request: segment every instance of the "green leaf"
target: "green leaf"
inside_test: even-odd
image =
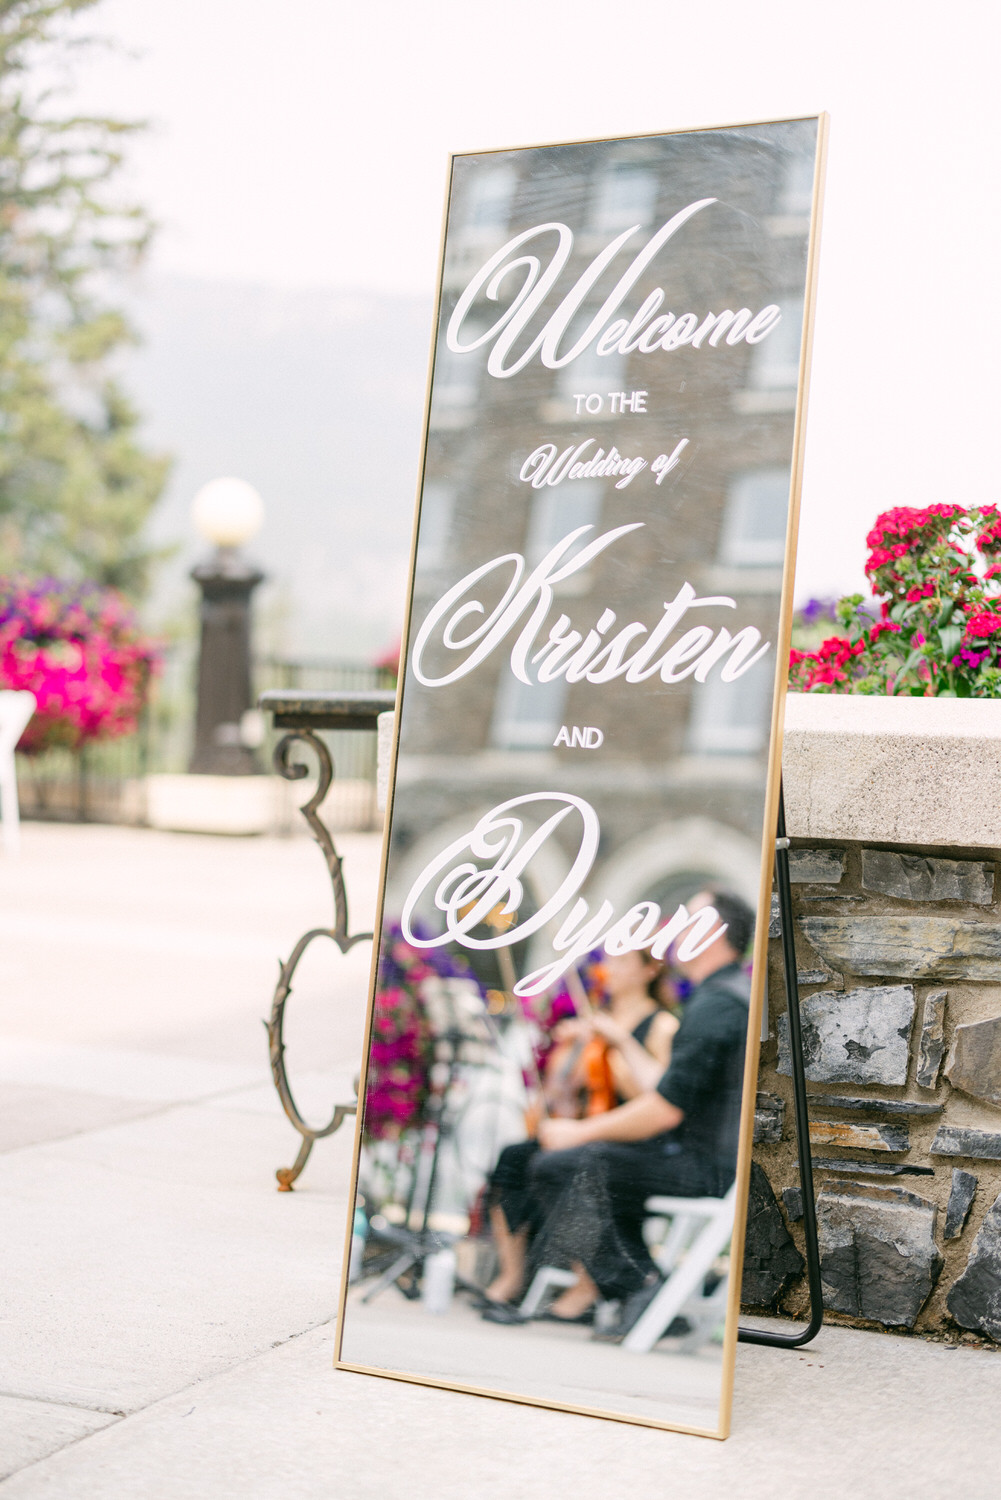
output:
[[[943,654],[947,661],[956,655],[963,639],[964,627],[957,625],[947,625],[940,628],[939,633]]]

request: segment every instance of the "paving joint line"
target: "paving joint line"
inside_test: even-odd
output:
[[[273,1341],[268,1348],[247,1356],[223,1370],[215,1371],[128,1411],[85,1405],[77,1406],[73,1403],[53,1401],[48,1403],[112,1416],[115,1421],[93,1432],[80,1434],[48,1453],[30,1461],[0,1479],[0,1490],[8,1479],[12,1479],[82,1443],[98,1438],[127,1421],[151,1411],[158,1406],[197,1389],[209,1381],[226,1377],[313,1332],[336,1323],[336,1313],[282,1339]],[[15,1393],[0,1392],[21,1399],[46,1402],[46,1397],[17,1397]]]
[[[113,1121],[69,1131],[64,1134],[8,1148],[0,1148],[0,1156],[13,1155],[21,1151],[33,1150],[60,1144],[73,1139],[107,1130],[125,1128],[140,1121],[167,1114],[181,1108],[209,1104],[216,1100],[226,1098],[239,1093],[257,1090],[268,1079],[262,1078],[261,1083],[251,1083],[243,1084],[186,1099],[164,1101],[127,1119]],[[56,1093],[63,1091],[59,1085],[39,1085],[38,1087],[50,1087]],[[99,1097],[115,1098],[121,1102],[121,1096],[108,1095]]]
[[[125,1418],[129,1414],[125,1409],[79,1401],[72,1401],[56,1396],[30,1394],[17,1391],[0,1389],[0,1399],[10,1399],[92,1412],[117,1418]]]

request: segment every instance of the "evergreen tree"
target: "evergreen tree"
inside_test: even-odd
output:
[[[137,416],[113,374],[120,352],[135,340],[127,319],[106,300],[115,279],[136,267],[149,241],[151,224],[143,209],[117,200],[113,182],[134,123],[71,113],[60,107],[60,90],[46,84],[81,46],[75,17],[98,0],[0,0],[0,572],[53,573],[115,586],[136,598],[143,590],[152,556],[141,532],[162,489],[169,463],[144,449],[137,438]]]

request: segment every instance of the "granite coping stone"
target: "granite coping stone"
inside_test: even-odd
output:
[[[1001,847],[1001,798],[984,798],[984,786],[1001,785],[1001,700],[786,693],[783,772],[787,832],[795,839],[824,839],[995,850]]]

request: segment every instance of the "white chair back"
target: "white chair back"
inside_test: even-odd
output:
[[[27,691],[0,690],[0,825],[2,825],[3,847],[8,855],[17,855],[20,847],[20,824],[16,777],[15,748],[36,707],[35,695]]]
[[[685,1352],[694,1353],[710,1334],[712,1322],[726,1315],[719,1297],[712,1300],[712,1316],[706,1321],[700,1315],[709,1309],[699,1305],[710,1300],[701,1298],[700,1289],[714,1262],[726,1247],[732,1235],[736,1195],[736,1183],[722,1199],[652,1196],[646,1203],[647,1214],[685,1220],[684,1239],[665,1240],[665,1246],[670,1244],[673,1260],[660,1266],[667,1278],[656,1295],[623,1341],[623,1349],[635,1353],[648,1353],[680,1314],[703,1323],[701,1335],[685,1340]]]

